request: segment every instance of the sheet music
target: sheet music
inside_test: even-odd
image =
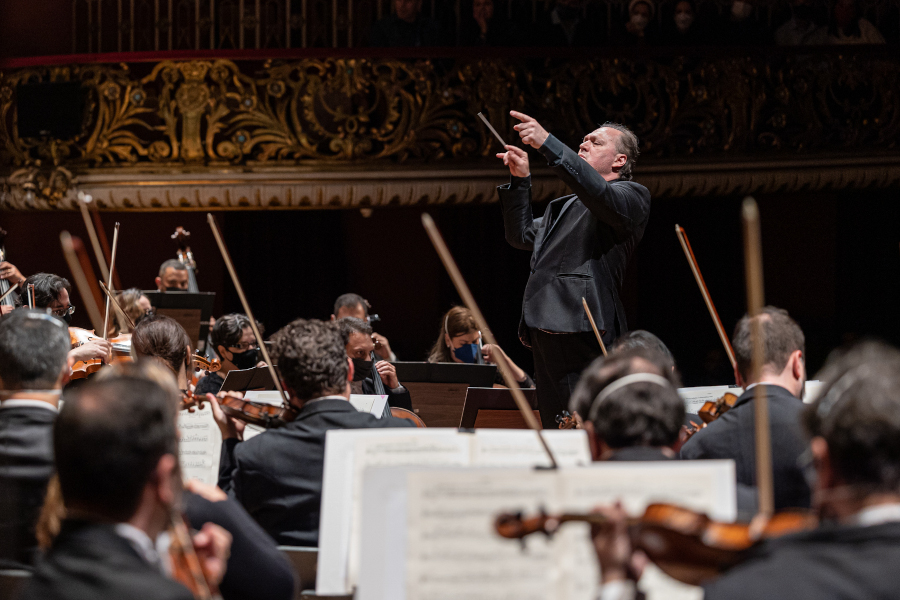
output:
[[[535,431],[504,429],[476,429],[472,443],[472,466],[489,467],[518,466],[535,466],[550,467],[550,461]],[[541,432],[560,466],[570,466],[587,465],[591,463],[590,450],[585,430],[545,430]]]
[[[435,469],[407,471],[405,507],[407,514],[405,543],[401,546],[406,558],[403,587],[397,588],[396,573],[383,576],[384,589],[405,589],[405,600],[537,599],[546,600],[593,600],[597,594],[598,568],[586,524],[569,523],[549,540],[539,535],[528,537],[524,553],[518,541],[502,539],[494,533],[493,522],[499,512],[533,513],[542,509],[552,513],[565,510],[586,512],[598,504],[621,499],[628,511],[638,517],[650,502],[665,501],[698,509],[724,521],[735,516],[734,467],[732,461],[664,462],[654,463],[598,463],[588,468],[547,471],[528,469]],[[652,600],[695,599],[703,597],[699,589],[676,582],[652,567],[638,584]],[[367,474],[367,519],[376,519],[386,507],[380,506],[374,484],[379,472],[389,476],[393,470],[370,470]],[[360,584],[361,600],[383,597],[377,589],[365,589],[370,585],[372,569],[363,563]],[[380,523],[364,523],[362,547],[371,549],[379,543],[367,537]],[[395,547],[384,547],[382,552],[393,555]],[[403,596],[394,593],[391,600],[404,600]],[[371,552],[362,555],[365,564]]]
[[[721,397],[726,393],[732,393],[739,397],[743,393],[743,389],[725,385],[723,386],[712,386],[685,388],[681,388],[677,390],[680,397],[684,400],[686,412],[690,414],[698,414],[699,409],[708,401],[714,401]]]
[[[184,479],[196,479],[204,483],[215,485],[218,480],[218,474],[222,442],[221,433],[213,418],[209,403],[205,403],[203,409],[191,413],[187,411],[180,411],[178,417],[178,427],[180,435],[179,458]]]
[[[367,412],[379,418],[383,416],[388,397],[387,395],[377,395],[351,394],[349,400],[352,405],[360,412]]]
[[[560,574],[556,558],[561,537],[531,536],[524,552],[518,541],[500,538],[493,532],[493,523],[497,514],[503,511],[533,513],[541,509],[556,511],[558,479],[555,472],[526,469],[479,469],[412,472],[408,475],[407,498],[406,600],[547,600],[559,598]]]

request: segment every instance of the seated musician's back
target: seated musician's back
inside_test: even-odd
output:
[[[896,598],[900,589],[900,572],[895,568],[900,562],[900,352],[880,344],[869,343],[856,348],[827,365],[819,377],[827,382],[820,399],[804,410],[803,423],[810,438],[809,478],[813,481],[813,503],[824,523],[818,529],[773,540],[760,547],[747,561],[706,587],[706,600],[726,599],[730,600],[774,598],[790,598],[794,600],[823,600],[843,598]]]
[[[754,422],[754,400],[756,384],[764,386],[769,406],[774,478],[775,510],[792,507],[807,508],[810,504],[810,490],[797,461],[806,448],[800,424],[800,415],[804,406],[801,400],[806,377],[804,335],[798,325],[781,309],[766,307],[759,316],[766,341],[764,363],[761,376],[757,381],[752,377],[751,364],[752,349],[750,335],[753,319],[746,316],[737,324],[733,341],[737,365],[735,369],[736,382],[746,389],[730,410],[698,432],[682,446],[680,454],[682,459],[734,459],[738,486],[756,486]]]
[[[341,334],[336,325],[315,320],[298,319],[273,335],[272,360],[278,367],[291,403],[300,412],[296,419],[284,427],[267,431],[247,441],[241,441],[243,426],[214,407],[216,418],[223,435],[223,449],[219,485],[243,504],[246,509],[279,544],[315,547],[318,543],[319,521],[326,431],[333,429],[348,429],[414,426],[410,421],[391,418],[379,419],[370,414],[358,412],[348,401],[353,373],[353,363],[347,356]]]

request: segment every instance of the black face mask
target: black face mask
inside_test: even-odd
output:
[[[254,368],[259,361],[259,352],[258,348],[253,348],[241,353],[233,353],[232,358],[229,360],[240,370],[244,370]]]
[[[68,313],[58,318],[61,318],[68,326],[71,322],[72,318],[72,314]]]
[[[363,381],[372,374],[373,364],[373,360],[366,360],[357,358],[353,358],[352,361],[354,365],[354,370],[353,381]]]

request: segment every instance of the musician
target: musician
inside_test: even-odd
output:
[[[775,538],[750,551],[746,560],[703,587],[705,600],[751,600],[786,597],[798,600],[835,600],[849,598],[893,598],[900,584],[900,576],[895,566],[900,560],[900,372],[900,352],[883,344],[868,342],[830,360],[817,378],[827,382],[819,399],[803,408],[801,417],[810,449],[805,467],[813,486],[813,506],[823,521],[818,529]],[[629,566],[634,564],[623,511],[607,507],[599,510],[615,520],[611,527],[594,529],[604,585],[600,598],[633,599],[634,586],[628,579]]]
[[[116,301],[121,309],[128,317],[135,324],[148,313],[152,311],[152,307],[148,298],[137,287],[122,291],[116,294]],[[127,324],[121,329],[119,319],[114,309],[110,309],[108,329],[109,338],[121,338],[126,340],[130,339],[131,331]]]
[[[774,475],[775,510],[793,507],[808,508],[810,504],[810,489],[797,462],[807,447],[800,426],[800,414],[803,408],[802,398],[806,379],[804,334],[795,321],[783,310],[769,306],[764,308],[759,316],[752,318],[746,315],[737,324],[732,343],[737,364],[735,370],[736,383],[745,390],[730,410],[691,437],[681,448],[680,454],[683,459],[734,459],[737,483],[749,486],[756,486],[754,419],[755,385],[763,385],[768,398]],[[761,322],[765,353],[760,379],[754,380],[751,367],[752,352],[751,333],[754,320]]]
[[[0,279],[8,281],[10,285],[18,284],[21,287],[24,283],[26,279],[14,264],[12,264],[7,261],[2,261],[0,264]],[[5,315],[12,311],[15,307],[10,305],[0,305],[0,315]],[[13,292],[12,297],[17,293]]]
[[[637,137],[625,126],[609,122],[587,134],[576,153],[550,134],[534,118],[512,110],[510,115],[522,122],[514,126],[524,143],[538,150],[558,177],[576,193],[551,201],[541,218],[533,218],[531,208],[531,180],[528,153],[510,144],[504,153],[497,154],[510,169],[510,184],[498,187],[507,240],[513,247],[532,251],[531,274],[525,290],[519,334],[522,341],[534,354],[538,404],[544,428],[555,426],[555,417],[564,409],[583,369],[599,354],[600,350],[582,306],[582,298],[586,299],[606,345],[627,330],[624,310],[618,292],[629,256],[642,238],[650,213],[650,193],[645,187],[632,181],[632,170],[639,153]]]
[[[372,328],[367,322],[353,317],[345,317],[335,321],[341,332],[347,355],[354,364],[354,373],[351,385],[351,394],[373,394],[377,393],[373,376],[373,363],[371,355],[375,347]],[[413,410],[410,393],[398,380],[395,366],[386,361],[382,360],[374,364],[388,397],[389,406]]]
[[[297,418],[287,425],[242,442],[243,424],[227,416],[213,403],[213,411],[224,440],[219,479],[220,486],[240,502],[257,521],[280,545],[317,546],[318,540],[325,440],[327,430],[415,426],[411,421],[389,417],[377,418],[370,414],[359,412],[348,402],[354,370],[353,362],[348,358],[338,326],[323,321],[298,319],[287,325],[273,336],[272,360],[277,364],[292,406],[300,410]]]
[[[155,280],[157,289],[161,292],[183,292],[188,291],[189,277],[186,265],[177,259],[168,259],[160,266],[159,273]]]
[[[89,382],[67,392],[53,435],[54,456],[67,514],[52,548],[40,564],[19,598],[23,600],[69,599],[74,600],[117,600],[124,598],[187,600],[194,598],[188,589],[164,575],[166,558],[157,551],[158,537],[169,527],[181,504],[181,478],[178,460],[178,444],[172,395],[160,385],[145,379],[124,376]],[[213,583],[218,584],[222,579],[231,541],[229,533],[217,525],[206,523],[193,537],[196,552]]]
[[[215,394],[219,392],[228,373],[233,370],[244,370],[264,365],[259,356],[259,344],[254,334],[248,317],[242,314],[228,314],[217,319],[210,336],[211,342],[221,361],[221,369],[217,372],[211,372],[198,382],[195,393],[200,394],[210,393]],[[258,322],[257,326],[262,330],[262,326]]]
[[[57,413],[60,390],[68,381],[73,361],[67,357],[70,347],[69,333],[61,321],[39,310],[19,309],[0,320],[0,436],[0,568],[30,568],[37,557],[37,542],[35,538],[35,527],[49,479],[54,472],[53,459],[52,432]]]
[[[28,306],[28,285],[34,285],[34,308],[48,309],[50,313],[69,325],[75,308],[70,302],[71,285],[68,280],[55,274],[39,273],[27,278],[21,288],[20,299],[23,306]],[[70,350],[69,357],[74,362],[98,359],[107,360],[111,357],[112,347],[110,343],[98,336],[93,338],[79,346]]]
[[[149,314],[137,324],[132,334],[131,345],[133,355],[138,359],[151,357],[158,359],[170,369],[175,376],[177,385],[179,390],[187,390],[189,383],[188,374],[192,372],[192,354],[189,335],[180,324],[170,317],[158,314]]]
[[[368,301],[356,294],[352,293],[340,295],[335,302],[331,317],[331,321],[335,321],[346,317],[353,317],[365,321],[371,325],[374,319],[370,319],[369,310],[371,306]],[[385,336],[374,332],[372,336],[375,342],[375,353],[383,360],[390,362],[396,362],[397,358],[390,346],[389,342]]]
[[[502,354],[512,371],[514,377],[522,388],[534,388],[534,381],[525,371],[512,362],[499,346],[488,344],[481,345],[481,335],[474,318],[468,308],[460,306],[454,306],[441,318],[441,329],[426,362],[439,363],[477,363],[479,352],[484,361],[491,364],[497,364],[498,355]],[[495,383],[505,385],[503,378],[498,369]]]
[[[608,358],[600,357],[586,369],[570,400],[570,411],[584,417],[583,427],[587,432],[594,460],[633,461],[671,460],[677,456],[673,448],[677,442],[685,414],[684,403],[676,391],[681,382],[678,374],[670,368],[669,359],[657,351],[636,348],[611,354]]]

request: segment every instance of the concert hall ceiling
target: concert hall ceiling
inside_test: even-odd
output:
[[[345,49],[304,54],[241,52],[228,55],[201,52],[183,60],[156,58],[129,61],[127,54],[5,61],[0,72],[0,207],[27,210],[72,209],[76,192],[90,193],[104,210],[158,210],[294,208],[360,208],[417,204],[490,202],[498,199],[494,188],[505,180],[504,169],[494,155],[501,147],[475,116],[481,110],[507,141],[517,141],[509,109],[528,112],[569,145],[607,119],[633,126],[643,146],[635,178],[649,187],[654,198],[896,186],[900,180],[900,98],[896,84],[900,58],[889,50],[840,48],[755,51],[743,54],[674,56],[650,52],[592,57],[571,51],[534,59],[512,51],[496,51],[480,57],[442,52],[386,59],[365,50]],[[87,98],[80,134],[68,140],[20,138],[17,131],[17,86],[23,83],[79,81]],[[546,200],[565,191],[534,154],[535,196]]]

